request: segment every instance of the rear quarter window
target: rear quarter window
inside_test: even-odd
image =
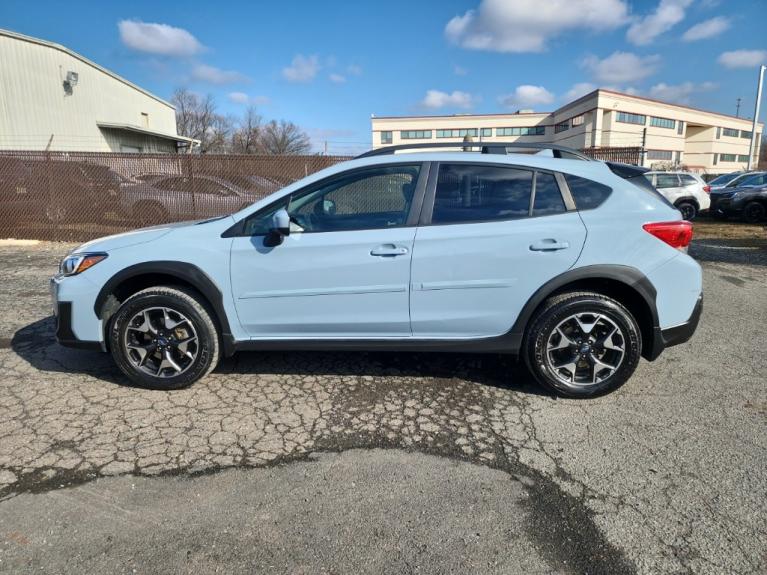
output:
[[[585,210],[597,208],[611,195],[612,188],[594,181],[573,175],[565,174],[565,178],[576,206],[577,210]]]

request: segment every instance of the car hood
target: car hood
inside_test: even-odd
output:
[[[108,252],[119,249],[156,240],[162,237],[175,229],[197,225],[205,220],[181,222],[166,224],[134,230],[127,232],[95,239],[76,248],[72,253],[95,252]]]

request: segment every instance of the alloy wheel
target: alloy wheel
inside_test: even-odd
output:
[[[173,377],[185,372],[194,364],[200,349],[197,334],[191,321],[181,313],[169,307],[150,307],[137,312],[130,320],[125,331],[123,342],[125,354],[134,368],[154,377],[164,378]]]
[[[550,371],[563,386],[573,388],[582,388],[600,383],[615,373],[621,366],[626,356],[626,337],[618,324],[605,314],[593,313],[576,313],[559,322],[548,336],[545,357],[545,361]]]

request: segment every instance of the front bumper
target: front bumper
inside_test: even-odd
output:
[[[701,295],[698,299],[696,304],[690,317],[686,322],[676,326],[664,329],[657,327],[654,328],[652,347],[647,353],[646,358],[651,361],[655,359],[667,348],[687,342],[692,336],[696,330],[699,323],[702,312],[702,306],[703,296]]]
[[[732,216],[739,215],[743,209],[743,205],[739,202],[735,202],[730,198],[723,198],[719,199],[712,199],[710,209],[710,213],[722,216]]]
[[[93,341],[80,339],[75,333],[73,326],[73,302],[69,301],[59,301],[59,289],[60,285],[54,277],[50,282],[50,291],[56,323],[56,328],[55,335],[59,344],[68,347],[98,351],[106,351],[104,343],[100,341]]]

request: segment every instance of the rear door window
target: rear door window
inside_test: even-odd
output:
[[[466,164],[442,164],[439,169],[432,215],[432,224],[446,224],[508,220],[529,217],[533,177],[533,171],[501,166],[489,166]]]
[[[533,212],[534,216],[552,215],[566,212],[566,207],[558,184],[554,175],[549,173],[537,172],[535,179],[535,190]]]
[[[656,174],[656,188],[660,189],[669,188],[679,187],[679,177],[675,174]]]
[[[694,185],[698,183],[696,179],[692,176],[687,174],[680,174],[679,177],[683,186]]]

